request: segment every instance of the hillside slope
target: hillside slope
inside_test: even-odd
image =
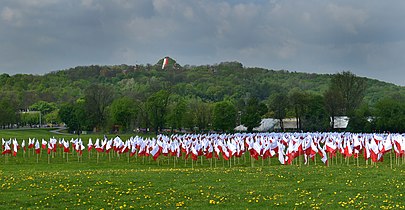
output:
[[[88,66],[80,66],[65,70],[61,70],[42,75],[25,75],[19,74],[11,76],[6,74],[0,75],[0,95],[12,95],[21,101],[20,107],[26,107],[40,100],[59,103],[73,101],[83,96],[83,91],[90,85],[96,83],[110,85],[119,94],[126,94],[143,100],[152,93],[162,89],[170,89],[172,93],[187,97],[198,97],[206,101],[219,101],[227,97],[239,99],[255,96],[261,100],[265,100],[274,93],[282,91],[288,92],[293,89],[297,89],[318,94],[322,94],[328,87],[332,75],[326,74],[314,74],[294,72],[283,70],[271,70],[260,68],[247,68],[237,62],[225,62],[213,65],[195,66],[186,65],[182,66],[172,59],[169,60],[169,65],[162,70],[163,58],[154,65],[130,65],[100,66],[96,65]],[[366,78],[368,86],[365,98],[365,102],[372,106],[379,100],[388,95],[405,95],[405,88],[400,86],[372,79]]]

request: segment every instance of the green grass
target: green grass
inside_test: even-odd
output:
[[[98,161],[95,150],[89,155],[86,151],[80,159],[74,151],[68,157],[59,150],[51,157],[44,153],[37,157],[30,149],[26,154],[19,150],[18,157],[0,156],[0,209],[44,209],[114,209],[127,208],[172,209],[179,208],[202,209],[271,209],[275,207],[287,209],[306,209],[313,208],[328,209],[347,208],[351,209],[372,208],[405,208],[405,164],[395,162],[391,170],[389,156],[385,157],[385,162],[372,165],[361,160],[358,168],[352,157],[349,164],[339,158],[328,167],[324,166],[318,158],[317,165],[300,165],[297,160],[293,165],[281,166],[277,159],[255,161],[252,167],[249,157],[233,160],[230,166],[228,161],[219,160],[211,162],[205,159],[192,162],[188,160],[161,157],[155,162],[149,158],[135,157],[128,158],[127,154],[99,154]],[[26,133],[23,135],[33,135],[33,133]],[[87,143],[87,138],[82,139]]]

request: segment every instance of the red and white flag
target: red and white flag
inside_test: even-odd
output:
[[[53,144],[50,142],[49,141],[48,146],[47,154],[50,154],[52,152],[53,148]]]
[[[7,154],[11,154],[11,149],[8,143],[6,142],[4,145],[4,151],[2,153],[3,155]]]
[[[88,151],[91,151],[93,147],[92,139],[90,138],[89,137],[89,142],[87,146],[88,146]]]
[[[325,151],[322,147],[321,148],[319,144],[318,147],[318,152],[321,157],[322,162],[326,165],[328,165],[328,159]],[[326,144],[325,147],[327,147]]]
[[[40,154],[41,150],[41,149],[38,139],[35,144],[35,150],[36,154]]]
[[[156,144],[153,148],[151,152],[151,156],[152,155],[154,160],[155,160],[160,156],[162,149],[162,148]]]
[[[162,64],[162,70],[169,64],[169,60],[168,57],[165,57]]]
[[[35,143],[34,139],[29,138],[28,143],[28,148],[30,149],[34,147],[34,143]]]
[[[94,145],[96,151],[101,152],[103,152],[104,148],[103,150],[103,146],[100,146],[100,140],[97,138]]]
[[[24,151],[26,151],[25,142],[25,140],[22,140],[21,146]]]
[[[42,141],[42,149],[46,149],[47,147],[47,140],[46,142],[43,138]]]
[[[70,151],[70,146],[69,141],[64,141],[63,139],[63,143],[64,151],[65,153],[69,153]]]

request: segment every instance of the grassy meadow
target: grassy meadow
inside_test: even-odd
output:
[[[385,209],[405,209],[405,166],[402,160],[393,160],[393,168],[390,167],[390,156],[385,157],[384,163],[371,164],[360,158],[359,167],[352,157],[348,162],[339,156],[327,167],[317,158],[316,163],[312,162],[305,166],[302,159],[297,159],[293,165],[282,166],[276,158],[251,162],[250,156],[229,161],[200,159],[196,161],[161,156],[156,163],[149,157],[130,157],[126,154],[97,154],[94,150],[89,154],[86,150],[81,157],[72,151],[68,156],[60,150],[49,157],[44,149],[38,157],[30,148],[25,154],[21,149],[15,157],[1,155],[0,160],[0,209],[126,209],[130,208],[169,209],[184,208],[197,209],[271,209],[275,207],[287,209],[335,209],[339,208],[360,209],[378,208]],[[19,141],[33,137],[46,139],[52,136],[70,138],[78,136],[56,135],[46,130],[27,130],[23,131],[0,131],[0,138],[16,137]],[[103,136],[84,135],[80,137],[86,142],[89,137],[94,138]]]

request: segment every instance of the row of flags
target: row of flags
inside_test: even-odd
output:
[[[100,139],[98,138],[94,141],[90,138],[86,144],[79,138],[69,140],[52,138],[47,141],[43,139],[29,139],[27,145],[24,139],[20,145],[16,139],[2,140],[3,155],[10,154],[15,157],[19,150],[33,149],[39,155],[43,149],[49,154],[57,151],[58,147],[63,148],[63,152],[70,153],[73,149],[81,156],[84,150],[90,151],[95,150],[100,153],[109,153],[112,151],[120,154],[129,153],[131,157],[135,155],[142,156],[151,156],[155,161],[161,156],[169,156],[189,158],[196,160],[200,157],[204,157],[208,159],[214,158],[228,160],[234,157],[241,157],[247,153],[255,160],[276,157],[281,164],[292,164],[295,158],[303,156],[305,163],[319,155],[323,163],[328,164],[328,159],[334,157],[339,153],[346,158],[352,157],[358,158],[362,155],[366,161],[370,159],[374,162],[382,162],[385,153],[393,151],[397,157],[403,157],[405,152],[405,136],[398,134],[365,134],[343,133],[237,133],[235,134],[199,134],[173,135],[169,136],[163,135],[159,135],[155,138],[132,137],[126,140],[122,140],[119,136],[109,139],[105,136]]]

